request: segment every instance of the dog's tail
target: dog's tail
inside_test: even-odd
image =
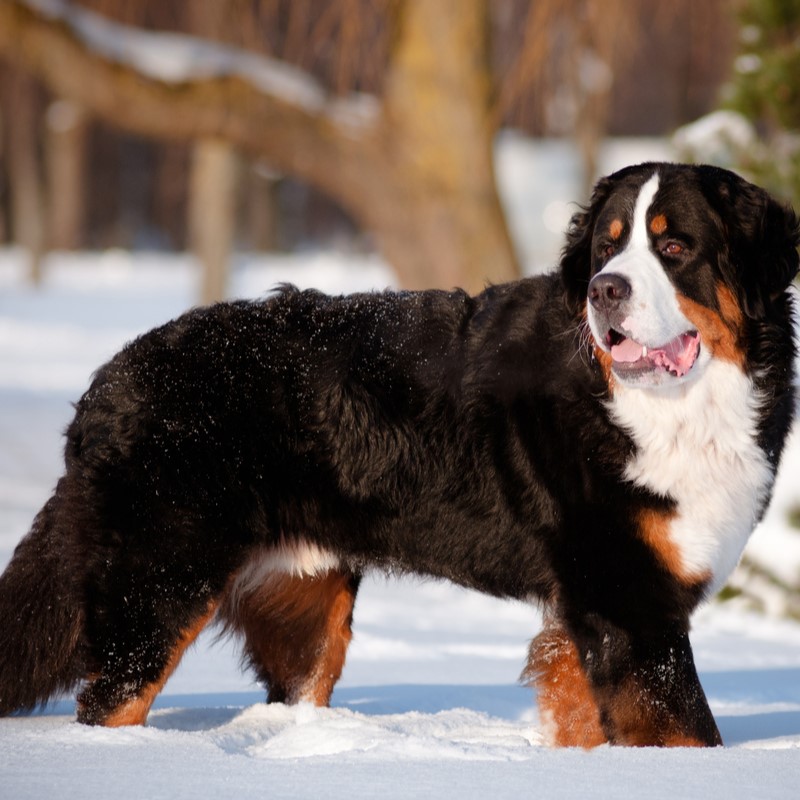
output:
[[[19,711],[28,711],[45,703],[56,695],[72,689],[83,676],[82,658],[80,654],[84,620],[80,583],[73,567],[75,555],[68,553],[65,538],[57,523],[60,497],[57,492],[38,514],[29,533],[19,544],[10,563],[0,578],[0,717]]]

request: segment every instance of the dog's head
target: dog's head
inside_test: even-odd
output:
[[[578,312],[585,311],[597,354],[622,384],[643,387],[671,386],[696,378],[713,357],[744,363],[742,338],[745,320],[767,317],[774,302],[781,297],[798,271],[798,220],[794,213],[771,198],[767,193],[726,170],[713,167],[670,164],[645,164],[623,170],[601,180],[596,186],[589,207],[573,216],[561,265],[568,296]]]

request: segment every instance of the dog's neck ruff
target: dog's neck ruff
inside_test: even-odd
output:
[[[763,513],[775,474],[758,442],[759,399],[752,380],[735,364],[711,358],[699,379],[668,390],[650,391],[617,385],[608,406],[612,419],[632,436],[637,449],[625,470],[626,479],[676,503],[675,515],[669,520],[668,537],[680,556],[682,581],[707,581],[706,597],[720,589],[736,565],[748,538]]]

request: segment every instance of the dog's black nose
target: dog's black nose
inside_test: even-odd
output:
[[[621,301],[626,300],[631,294],[632,288],[628,281],[619,275],[611,273],[606,275],[601,272],[592,279],[589,285],[588,297],[593,306],[599,310],[604,309],[609,310],[619,305]]]

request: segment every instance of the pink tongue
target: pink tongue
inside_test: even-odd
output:
[[[688,334],[683,334],[659,348],[648,350],[647,355],[643,357],[643,347],[634,340],[628,338],[611,348],[612,359],[617,362],[624,363],[630,363],[645,360],[651,363],[654,367],[662,367],[671,370],[681,376],[685,375],[692,366],[696,358],[699,345],[699,339],[696,335]]]
[[[666,362],[655,362],[665,366],[670,366],[680,375],[686,374],[693,364],[695,360],[699,346],[699,337],[688,334],[683,334],[663,347],[663,351],[656,351],[660,354],[663,353],[663,357]]]
[[[612,346],[611,350],[612,360],[619,362],[634,362],[642,359],[642,346],[632,339],[626,338],[619,344]]]

